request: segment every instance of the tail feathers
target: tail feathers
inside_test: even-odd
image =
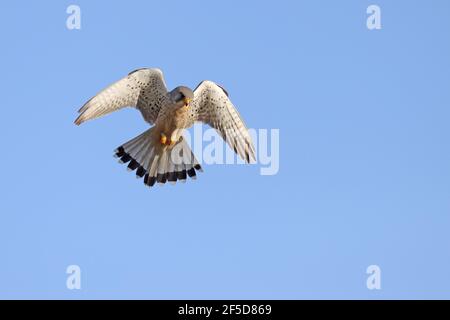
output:
[[[151,187],[157,183],[162,185],[168,182],[174,184],[178,181],[185,182],[188,176],[194,180],[196,177],[196,171],[203,171],[200,165],[185,140],[182,137],[179,142],[173,146],[163,146],[159,141],[159,137],[155,135],[152,128],[142,134],[119,147],[115,151],[115,157],[119,158],[119,163],[127,164],[127,169],[131,171],[136,170],[136,178],[144,178],[144,184]]]

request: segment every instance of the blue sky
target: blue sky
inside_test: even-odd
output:
[[[448,1],[246,1],[238,2],[184,1],[113,1],[40,2],[10,1],[1,3],[2,75],[2,141],[0,239],[0,298],[53,298],[64,299],[127,298],[150,299],[309,299],[450,298],[450,125],[450,26]],[[148,128],[137,111],[128,109],[78,127],[72,124],[78,108],[97,91],[139,67],[161,67],[170,88],[182,84],[194,87],[204,78],[224,84],[249,128],[280,129],[280,170],[276,176],[260,176],[258,166],[208,165],[197,181],[181,185],[147,189],[111,157],[113,149]],[[366,8],[372,3],[381,7],[382,29],[369,31],[366,26]],[[366,267],[374,264],[382,268],[381,290],[366,289]],[[66,8],[72,3],[81,7],[81,30],[66,29]],[[66,267],[75,264],[81,267],[81,290],[66,289]]]

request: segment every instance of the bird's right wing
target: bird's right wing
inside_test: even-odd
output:
[[[255,160],[255,149],[250,134],[238,112],[229,98],[225,89],[211,81],[202,81],[194,91],[194,97],[190,110],[190,122],[187,124],[191,125],[196,121],[200,121],[208,124],[215,129],[234,151],[244,160],[248,163]]]
[[[167,90],[161,70],[144,68],[133,71],[129,75],[106,88],[88,101],[78,112],[80,113],[74,124],[79,125],[86,121],[100,117],[125,107],[137,107],[143,114],[145,119],[153,124],[157,117],[161,107],[165,100],[167,95]]]

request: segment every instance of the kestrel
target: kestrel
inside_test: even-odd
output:
[[[100,117],[125,107],[135,107],[140,111],[145,121],[154,126],[138,136],[122,145],[115,150],[115,156],[120,158],[119,162],[128,164],[128,170],[136,170],[136,178],[143,178],[146,186],[154,186],[156,182],[163,185],[167,181],[175,184],[177,180],[185,182],[188,176],[195,180],[197,171],[202,171],[201,167],[183,136],[183,130],[189,128],[196,122],[203,122],[216,129],[219,134],[240,157],[248,163],[255,160],[255,151],[250,135],[242,119],[229,98],[225,89],[211,81],[202,81],[195,90],[180,85],[168,93],[162,71],[158,69],[143,68],[133,71],[124,78],[111,85],[89,100],[79,111],[79,115],[75,122],[76,126],[86,121]]]

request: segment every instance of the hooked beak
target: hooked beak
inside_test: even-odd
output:
[[[191,101],[192,100],[186,97],[184,99],[184,103],[185,107],[187,107]]]

